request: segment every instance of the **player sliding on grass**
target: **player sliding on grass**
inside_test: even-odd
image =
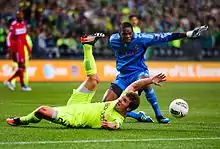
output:
[[[116,80],[112,83],[110,88],[105,92],[103,99],[105,101],[111,101],[117,99],[121,94],[123,90],[133,82],[142,78],[149,78],[149,72],[148,68],[145,64],[144,55],[147,48],[152,45],[170,41],[186,37],[190,38],[194,38],[199,37],[202,31],[207,30],[208,26],[202,26],[195,29],[191,31],[180,33],[155,33],[151,34],[147,33],[134,33],[133,28],[131,24],[127,22],[121,24],[119,32],[111,35],[109,40],[109,44],[110,48],[114,51],[116,59],[116,68],[119,73],[116,78]],[[144,93],[147,100],[151,105],[155,113],[156,118],[159,123],[168,123],[169,119],[163,116],[160,110],[155,92],[150,86],[143,88]],[[139,121],[146,122],[154,122],[149,116],[147,116],[142,112],[136,113],[132,111],[127,113],[126,112],[126,116],[135,118]]]
[[[81,42],[83,43],[84,53],[84,62],[83,60],[84,67],[87,77],[85,81],[76,89],[73,89],[73,93],[68,101],[66,106],[58,107],[41,106],[28,115],[17,118],[9,118],[5,121],[10,125],[15,126],[22,125],[26,125],[30,123],[37,123],[44,119],[69,127],[77,128],[79,127],[100,128],[113,129],[117,129],[121,127],[124,120],[127,112],[134,110],[139,106],[140,101],[140,97],[134,92],[147,85],[154,84],[160,86],[160,82],[165,81],[165,74],[159,74],[151,78],[147,78],[139,80],[133,83],[127,87],[124,93],[117,100],[109,102],[95,103],[91,103],[92,97],[94,96],[97,85],[99,82],[95,60],[92,53],[92,48],[94,44],[99,38],[104,37],[104,34],[100,33],[95,34],[81,37]]]

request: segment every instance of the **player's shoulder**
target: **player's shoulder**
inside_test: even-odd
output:
[[[134,38],[137,39],[152,39],[154,36],[152,34],[148,33],[134,33]]]
[[[16,27],[17,21],[15,20],[11,22],[10,27],[10,31],[14,30]]]
[[[15,20],[10,24],[13,26],[17,24],[17,21]]]
[[[115,40],[119,40],[120,38],[120,37],[119,33],[115,33],[111,35],[109,39],[110,42]]]
[[[114,107],[117,103],[119,99],[117,99],[115,100],[106,102],[106,103],[110,103],[108,104],[112,106],[109,107]]]

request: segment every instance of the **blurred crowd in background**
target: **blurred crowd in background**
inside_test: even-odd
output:
[[[32,54],[34,58],[74,58],[76,59],[82,57],[82,46],[79,39],[81,35],[97,32],[103,32],[107,35],[105,39],[99,41],[95,46],[94,53],[97,58],[114,58],[113,52],[108,47],[108,36],[118,31],[118,28],[121,22],[127,21],[131,21],[129,18],[130,15],[135,15],[139,21],[136,22],[137,27],[143,32],[158,32],[179,32],[188,31],[202,25],[208,25],[210,29],[199,38],[194,40],[188,39],[179,40],[150,47],[146,53],[146,59],[151,60],[157,60],[161,59],[170,60],[220,60],[220,1],[216,0],[0,0],[0,55],[3,59],[7,49],[5,42],[10,24],[10,20],[15,18],[15,12],[19,9],[24,12],[24,19],[27,25],[28,33],[31,37],[34,45]]]

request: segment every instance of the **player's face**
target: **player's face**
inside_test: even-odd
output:
[[[128,27],[127,27],[123,29],[122,30],[120,33],[121,38],[123,42],[128,43],[131,41],[133,35],[133,31],[132,28]]]
[[[118,101],[116,105],[116,109],[121,112],[128,111],[128,108],[131,102],[129,98],[126,96],[122,96]]]
[[[23,13],[21,12],[17,12],[16,17],[18,22],[21,22],[23,19]]]
[[[131,19],[131,23],[133,26],[138,24],[139,21],[137,17],[132,17]]]

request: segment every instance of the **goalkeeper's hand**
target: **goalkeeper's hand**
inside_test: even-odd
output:
[[[202,27],[198,27],[191,31],[186,32],[186,36],[190,38],[196,38],[200,36],[202,34],[200,33],[208,29],[208,26],[200,26]]]

